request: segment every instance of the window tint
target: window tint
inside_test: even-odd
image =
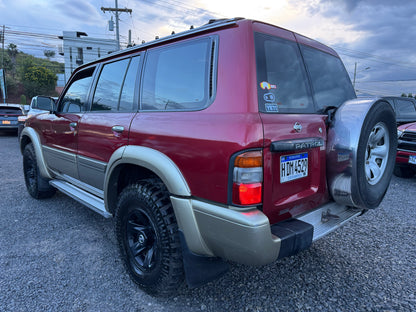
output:
[[[118,61],[104,65],[97,83],[94,96],[91,111],[106,111],[117,110],[118,106],[121,89],[130,59],[125,59]]]
[[[305,46],[301,46],[306,65],[310,74],[313,91],[318,111],[330,106],[339,107],[344,102],[356,97],[355,93],[348,75],[340,59],[334,56],[318,50]]]
[[[415,107],[412,101],[402,100],[399,99],[394,101],[396,101],[396,110],[398,115],[403,115],[415,113]]]
[[[92,77],[95,67],[84,70],[76,74],[65,94],[62,100],[58,109],[62,112],[77,113],[85,111],[86,108],[88,93],[92,81]]]
[[[258,98],[260,111],[271,113],[275,113],[279,112],[286,113],[305,113],[313,111],[313,101],[308,91],[306,75],[297,43],[263,34],[255,34],[255,40],[256,56],[258,87]]]
[[[211,39],[202,39],[188,43],[183,43],[173,46],[150,50],[147,55],[144,77],[141,108],[145,110],[193,110],[205,107],[209,98],[209,78],[211,59]]]
[[[134,94],[136,82],[137,72],[138,74],[140,59],[140,55],[132,58],[125,78],[120,99],[119,107],[119,111],[131,111],[134,106]]]

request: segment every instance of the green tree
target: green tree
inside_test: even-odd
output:
[[[44,67],[35,65],[33,66],[27,67],[23,76],[23,85],[25,89],[27,96],[30,98],[36,95],[48,95],[53,93],[54,91],[57,79],[56,75],[50,70]]]
[[[51,50],[44,50],[44,56],[49,60],[55,56],[55,51]]]
[[[414,97],[413,96],[412,93],[409,93],[408,96],[410,98]]]
[[[12,43],[11,43],[8,45],[7,52],[11,60],[11,71],[13,79],[15,78],[16,68],[16,58],[19,52],[16,45]]]
[[[407,97],[407,96],[404,92],[403,94],[402,92],[401,97]]]

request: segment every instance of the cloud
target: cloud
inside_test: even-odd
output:
[[[100,8],[91,4],[91,3],[81,0],[66,0],[57,2],[52,5],[52,8],[60,13],[59,15],[68,18],[72,20],[76,20],[80,21],[85,24],[93,24],[98,21],[102,21],[102,17],[100,14]]]

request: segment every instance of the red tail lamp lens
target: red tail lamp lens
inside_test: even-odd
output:
[[[234,183],[233,186],[233,202],[234,204],[243,205],[248,205],[257,204],[261,203],[262,197],[262,183],[253,183],[249,184],[239,183]]]

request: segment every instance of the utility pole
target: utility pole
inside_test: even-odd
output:
[[[357,62],[355,62],[354,74],[353,81],[353,86],[355,90],[355,86],[356,74],[357,66]]]
[[[357,62],[355,62],[354,74],[353,79],[353,86],[355,90],[356,77],[357,71]],[[370,69],[370,67],[367,67],[363,69],[359,71],[357,72],[360,72],[365,71]]]
[[[117,46],[117,50],[120,50],[120,46],[119,29],[119,12],[121,12],[132,13],[132,9],[125,8],[123,9],[118,8],[118,0],[115,0],[115,8],[109,8],[101,7],[101,10],[105,13],[106,11],[115,12],[116,24],[116,34]]]
[[[5,34],[5,25],[3,25],[2,33],[0,37],[2,44],[2,68],[4,71],[4,50]]]

